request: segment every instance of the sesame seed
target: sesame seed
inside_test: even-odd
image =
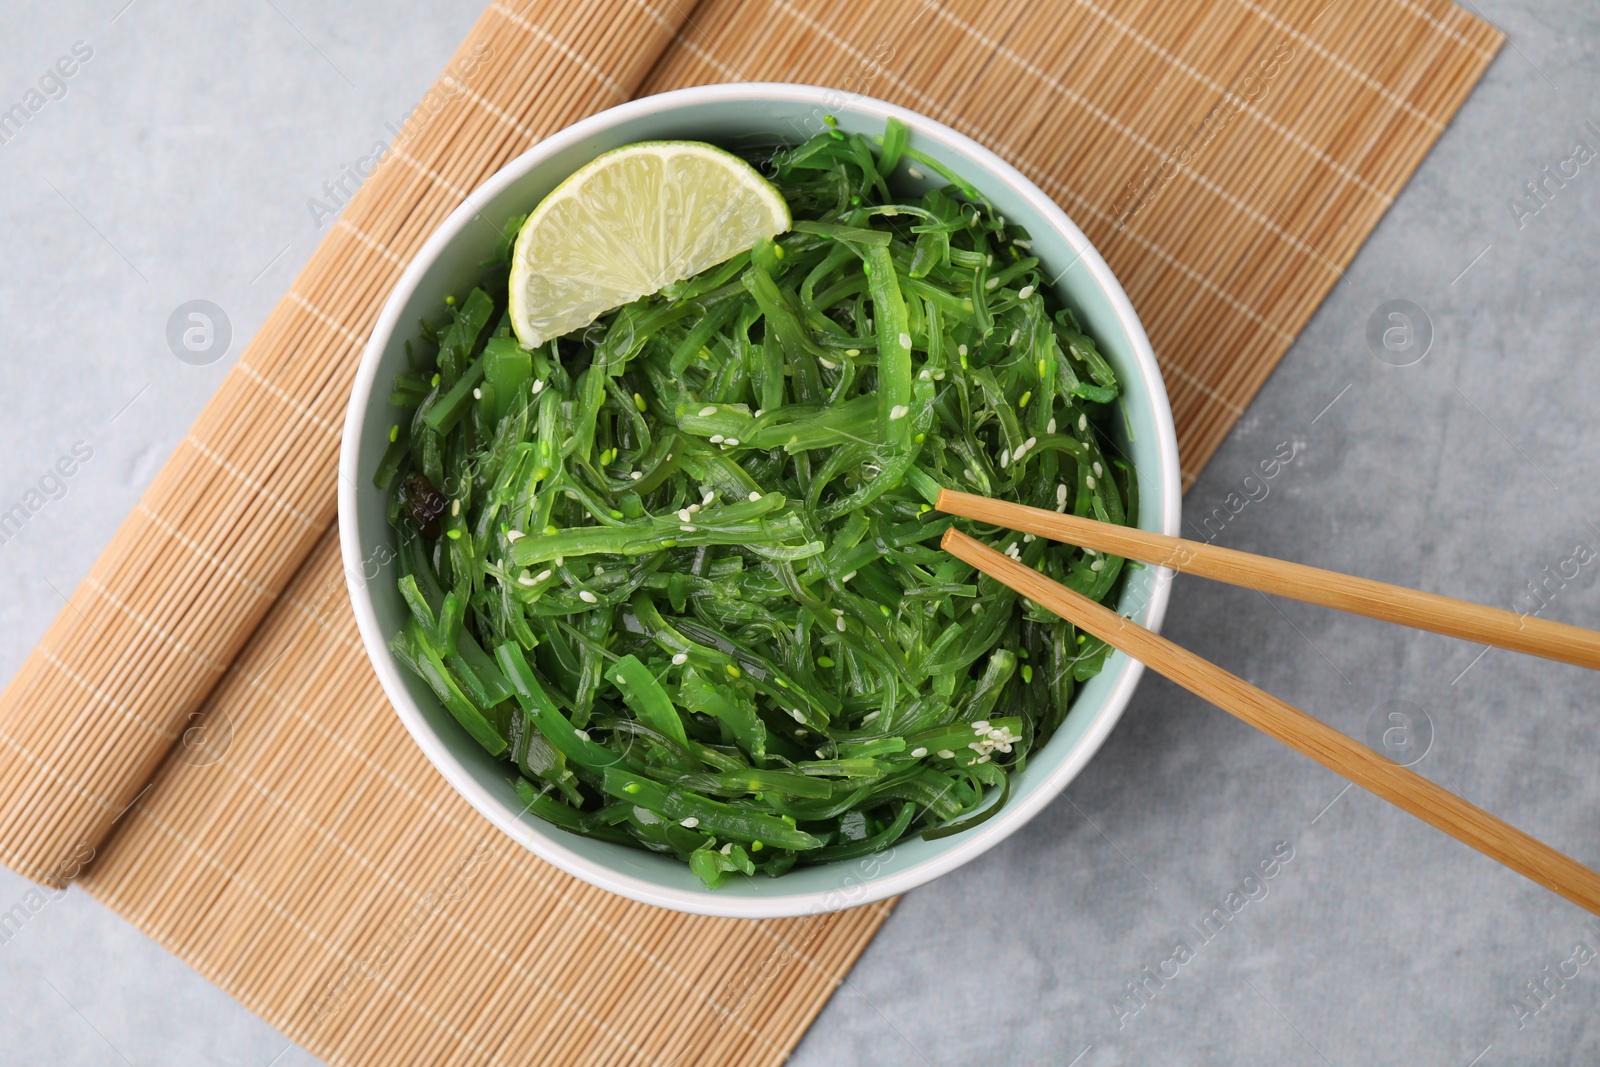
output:
[[[804,723],[804,716],[802,712],[797,709],[791,709],[790,714],[793,719],[797,722]]]
[[[1000,468],[1005,469],[1008,465],[1011,454],[1009,451],[1002,451],[999,461]],[[974,479],[976,476],[974,472]]]
[[[556,567],[562,567],[564,564],[564,557],[560,556],[556,556],[553,561]]]
[[[713,415],[717,412],[717,408],[711,404],[700,409],[699,414],[700,417],[705,417]]]
[[[844,617],[838,617],[836,620],[836,630],[843,633],[846,629],[846,623]]]
[[[729,447],[734,447],[740,444],[738,438],[726,438],[725,444]]]
[[[1047,422],[1046,432],[1050,434],[1056,433],[1057,427],[1057,420],[1053,417]]]
[[[1097,572],[1102,570],[1104,566],[1104,560],[1096,558],[1090,565],[1090,569]]]
[[[854,570],[844,575],[840,579],[841,583],[848,582],[856,576],[857,572]]]
[[[1080,414],[1078,421],[1077,427],[1080,432],[1086,431],[1087,421],[1086,415]]]
[[[706,489],[703,494],[701,503],[704,505],[709,505],[715,501],[715,495],[714,490]]]
[[[1032,284],[1024,286],[1018,293],[1019,299],[1025,300],[1032,296],[1036,288]]]
[[[988,254],[985,261],[987,266],[993,266],[994,258],[992,254]]]
[[[908,332],[900,332],[898,339],[901,347],[909,350],[912,346],[912,339]]]
[[[696,527],[691,524],[685,523],[680,525],[680,531],[682,532],[691,533],[696,531]]]
[[[1031,250],[1032,246],[1031,241],[1024,239],[1014,239],[1012,243],[1017,247],[1027,251]]]
[[[907,168],[907,175],[913,180],[922,180],[924,176],[923,172],[917,167],[912,166]]]
[[[1027,451],[1028,446],[1025,443],[1020,445],[1012,452],[1012,460],[1019,460],[1024,456]]]
[[[535,380],[532,389],[532,395],[537,396],[543,389],[545,383],[541,380]]]
[[[529,586],[536,584],[536,579],[524,572],[523,574],[518,576],[517,580],[520,585]]]
[[[696,828],[699,824],[699,820],[695,817],[691,816],[680,820],[680,825],[685,828],[692,829]]]
[[[748,496],[749,502],[757,502],[762,499],[762,495],[760,491],[752,491]]]
[[[631,480],[639,480],[643,478],[643,472],[635,470],[630,472],[629,476]]]
[[[681,522],[689,522],[692,517],[692,513],[686,508],[678,510],[677,514]]]
[[[999,279],[995,277],[990,277],[985,283],[986,290],[991,290],[996,289],[999,283]]]
[[[509,543],[514,543],[519,540],[526,536],[522,531],[516,530],[508,530],[505,535]]]
[[[844,613],[842,609],[833,608],[830,609],[835,616],[843,616]]]
[[[580,590],[578,594],[579,598],[584,602],[590,604],[594,604],[598,602],[598,597],[593,593],[587,590]]]
[[[937,752],[937,756],[944,759],[950,759],[954,757],[955,753],[949,749],[942,749]]]
[[[719,444],[723,442],[724,438],[722,434],[714,434],[709,439],[710,443]]]
[[[691,504],[685,509],[692,514],[701,511],[701,504]]]
[[[688,654],[680,652],[676,654],[672,657],[672,664],[680,666],[686,664],[688,660]]]
[[[473,388],[473,395],[474,399],[478,400],[482,400],[482,395],[481,388]]]
[[[818,357],[818,363],[824,368],[831,371],[838,368],[839,365],[824,358]]]
[[[1096,483],[1093,475],[1087,475],[1085,478],[1086,486],[1091,489],[1095,487]]]
[[[912,750],[911,755],[914,758],[921,758],[927,755],[928,751],[926,747],[918,747]]]
[[[970,724],[974,730],[980,732],[987,731],[990,726],[989,722],[986,720],[977,720]]]
[[[1096,476],[1100,476],[1103,474],[1103,470],[1102,466],[1098,461],[1093,464],[1093,471]]]
[[[461,502],[458,500],[453,500],[451,507],[451,516],[459,516],[461,508]]]
[[[549,568],[539,573],[534,579],[535,582],[542,582],[549,579],[553,573]]]
[[[850,348],[845,350],[845,354],[849,357],[857,357],[861,354],[859,349],[855,348]]]
[[[722,855],[727,856],[731,855],[731,851],[733,846],[733,842],[727,842],[718,850]]]
[[[575,736],[584,741],[590,741],[590,736],[584,729],[575,728],[574,731]]]
[[[1068,488],[1065,483],[1060,483],[1057,488],[1056,497],[1058,505],[1064,505],[1068,496]]]
[[[890,412],[890,421],[896,421],[906,417],[910,411],[908,405],[895,405]]]

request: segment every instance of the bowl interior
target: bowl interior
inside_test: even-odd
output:
[[[418,319],[437,316],[445,293],[462,294],[477,282],[507,217],[530,210],[566,176],[604,151],[650,138],[704,140],[733,149],[803,139],[823,128],[822,116],[834,115],[841,129],[879,135],[891,114],[911,128],[909,143],[983,190],[1006,218],[1026,228],[1056,290],[1098,343],[1125,388],[1119,446],[1137,469],[1141,528],[1177,534],[1179,485],[1170,409],[1148,342],[1122,291],[1086,238],[1033,186],[996,157],[945,127],[893,105],[824,89],[787,85],[726,85],[679,91],[626,104],[580,123],[536,147],[477,190],[429,241],[399,284],[373,335],[357,379],[341,463],[341,533],[347,576],[361,631],[381,682],[408,728],[438,769],[476,808],[509,835],[570,873],[635,899],[693,912],[748,917],[792,915],[851,906],[904,891],[964,862],[1003,838],[1054,797],[1088,760],[1114,724],[1133,689],[1140,667],[1119,653],[1111,657],[1102,673],[1081,687],[1059,734],[1030,759],[1005,810],[972,832],[931,842],[913,838],[867,860],[794,870],[780,879],[733,880],[712,893],[682,863],[650,853],[568,834],[522,812],[509,766],[489,756],[459,727],[423,682],[397,665],[384,643],[408,615],[394,582],[392,531],[386,521],[386,494],[373,488],[372,477],[396,414],[386,401],[391,381],[405,366],[405,343],[416,340]],[[1167,572],[1132,570],[1118,609],[1147,625],[1158,625],[1166,604]],[[933,175],[917,176],[900,173],[912,193],[944,182]]]

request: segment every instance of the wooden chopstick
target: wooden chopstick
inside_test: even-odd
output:
[[[1600,875],[1438,785],[1191,652],[952,528],[945,532],[941,545],[946,551],[1213,704],[1464,843],[1595,914],[1600,915]]]
[[[950,490],[940,490],[935,508],[947,513],[1231,584],[1388,622],[1585,667],[1600,670],[1600,632],[1341,573],[1193,541]]]

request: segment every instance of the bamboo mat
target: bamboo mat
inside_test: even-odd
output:
[[[1495,31],[1442,0],[1252,0],[882,3],[703,0],[693,8],[635,0],[518,0],[492,4],[376,174],[362,188],[0,700],[0,860],[50,885],[91,846],[88,890],[328,1062],[774,1063],[783,1060],[888,912],[880,905],[823,917],[756,923],[694,918],[626,903],[568,878],[507,841],[460,801],[423,760],[380,693],[356,638],[332,532],[338,428],[360,348],[400,270],[435,226],[496,168],[549,132],[635,94],[714,80],[803,80],[893,100],[932,115],[998,150],[1053,195],[1105,253],[1146,323],[1172,393],[1187,488],[1457,108],[1501,44]]]

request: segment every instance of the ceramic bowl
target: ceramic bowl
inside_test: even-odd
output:
[[[576,878],[647,904],[709,915],[763,919],[837,910],[903,893],[976,858],[1018,830],[1063,790],[1101,746],[1129,700],[1143,668],[1122,654],[1112,655],[1101,673],[1079,688],[1062,729],[1028,761],[1001,813],[968,832],[929,842],[915,836],[867,859],[794,869],[780,878],[731,879],[716,891],[707,890],[683,863],[645,851],[572,835],[523,813],[509,765],[491,757],[461,729],[426,686],[394,659],[386,644],[408,614],[393,578],[394,533],[386,522],[387,494],[373,487],[373,474],[396,416],[386,398],[422,316],[436,317],[444,294],[463,292],[476,282],[506,218],[529,211],[563,179],[601,153],[638,140],[695,139],[733,148],[802,140],[823,128],[823,116],[832,115],[841,129],[880,135],[891,116],[908,126],[910,145],[938,160],[983,192],[1007,219],[1025,228],[1060,298],[1075,311],[1118,375],[1124,390],[1120,448],[1136,467],[1142,528],[1173,534],[1179,529],[1180,479],[1173,421],[1154,353],[1130,302],[1100,254],[1055,203],[1016,169],[968,137],[915,112],[878,100],[805,85],[755,83],[694,87],[632,101],[587,118],[536,145],[489,178],[428,240],[400,278],[368,342],[357,373],[344,428],[340,466],[339,515],[343,560],[358,628],[378,679],[407,729],[434,766],[471,806],[514,840]],[[1118,609],[1150,628],[1159,626],[1167,603],[1170,572],[1132,570]],[[918,195],[933,177],[905,173],[906,192]]]

